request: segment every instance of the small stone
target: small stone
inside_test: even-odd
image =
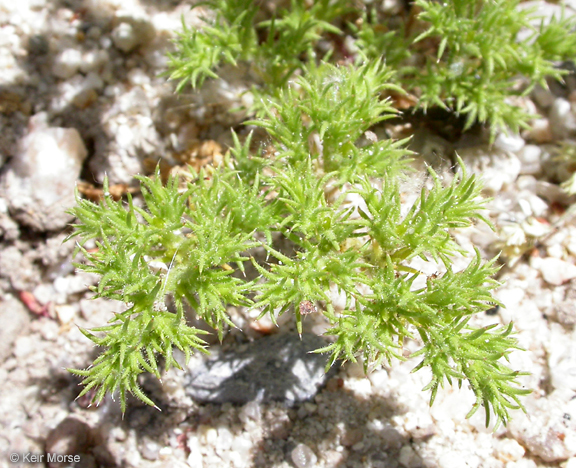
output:
[[[173,451],[171,447],[163,447],[158,451],[158,456],[160,460],[165,461],[171,458],[173,454]]]
[[[73,128],[44,127],[38,115],[31,119],[31,130],[22,141],[20,150],[10,162],[0,182],[0,189],[5,195],[13,218],[37,231],[51,231],[65,227],[73,217],[65,212],[75,205],[74,188],[84,160],[87,155],[87,150],[77,130]]]
[[[212,445],[216,443],[218,435],[217,431],[215,428],[205,425],[200,425],[198,428],[198,436],[202,443]]]
[[[352,428],[345,431],[340,440],[341,444],[345,447],[350,447],[362,441],[364,435],[362,430],[358,428]]]
[[[105,64],[109,62],[110,58],[108,52],[100,49],[101,50],[93,50],[86,52],[83,56],[82,62],[80,65],[80,69],[83,73],[96,72],[100,70]]]
[[[0,361],[4,362],[8,356],[12,353],[14,341],[18,338],[18,335],[24,333],[28,330],[30,322],[30,315],[22,303],[13,296],[6,294],[0,302],[0,322],[2,325],[0,328]]]
[[[28,335],[24,335],[26,336],[21,336],[17,338],[14,344],[13,354],[18,358],[22,358],[27,356],[31,354],[36,348],[35,343],[35,339]]]
[[[244,436],[238,436],[233,439],[232,445],[231,449],[235,452],[240,454],[240,455],[245,457],[249,456],[252,446],[252,442]]]
[[[546,462],[560,462],[576,455],[576,400],[572,399],[574,391],[566,390],[556,390],[547,397],[539,397],[533,394],[524,398],[522,402],[526,408],[527,414],[516,412],[507,425],[508,435],[513,438],[533,455],[538,456]]]
[[[389,15],[395,15],[400,13],[402,9],[402,4],[403,3],[398,0],[384,0],[382,1],[382,5],[381,7],[383,12]]]
[[[441,455],[438,461],[438,468],[462,468],[463,461],[462,456],[455,453],[445,453]]]
[[[556,316],[558,321],[562,324],[567,326],[571,326],[576,325],[576,287],[570,287],[566,292],[564,300],[556,304]]]
[[[548,143],[554,140],[549,120],[544,118],[539,118],[541,119],[536,119],[532,122],[531,127],[527,132],[527,138],[539,144]]]
[[[550,127],[553,134],[558,138],[565,138],[567,137],[576,131],[576,118],[573,113],[570,102],[563,98],[557,98],[552,105],[549,115]]]
[[[525,175],[532,175],[539,174],[542,169],[540,159],[542,152],[539,146],[533,145],[525,145],[522,149],[518,154],[521,163],[521,167],[520,174]]]
[[[80,109],[85,109],[89,107],[97,101],[98,95],[96,91],[92,89],[87,89],[89,90],[84,90],[79,93],[73,98],[72,102],[74,106]]]
[[[573,352],[571,356],[566,356],[558,361],[554,366],[549,366],[550,370],[550,381],[552,386],[556,389],[561,389],[565,388],[576,392],[576,357]]]
[[[547,283],[557,286],[561,285],[575,278],[576,278],[576,266],[558,258],[548,257],[543,259],[538,257],[531,257],[531,266],[537,269],[541,272],[542,276]]]
[[[216,347],[212,348],[211,356],[201,358],[200,363],[190,368],[186,392],[194,399],[201,402],[246,404],[251,401],[280,401],[289,405],[312,398],[331,375],[324,372],[328,356],[309,352],[326,345],[324,339],[315,335],[304,333],[301,338],[296,334],[282,334],[265,336],[239,349],[223,352]]]
[[[311,449],[307,445],[300,443],[293,449],[291,453],[291,457],[292,461],[297,468],[314,468],[317,462],[317,457]]]
[[[553,104],[554,100],[554,96],[550,90],[551,89],[545,89],[540,85],[536,85],[532,92],[532,96],[538,105],[544,109],[548,109]]]
[[[422,460],[410,445],[406,445],[401,448],[398,458],[398,462],[404,467],[409,468],[414,468],[422,466]]]
[[[240,412],[239,417],[241,421],[245,424],[249,421],[259,421],[262,417],[260,404],[255,401],[250,401],[245,405]]]
[[[509,462],[506,464],[506,468],[537,468],[536,464],[533,460],[524,458],[515,462]]]
[[[55,308],[56,314],[61,324],[66,324],[71,322],[75,317],[77,312],[76,308],[71,305],[66,304],[56,305]]]
[[[62,79],[67,79],[72,77],[79,69],[83,61],[81,52],[78,49],[70,48],[61,52],[56,58],[53,65],[52,70],[53,75]]]
[[[229,450],[232,444],[233,438],[232,434],[228,428],[225,427],[221,427],[217,429],[218,435],[218,446],[219,450]]]
[[[112,32],[112,39],[116,47],[126,53],[129,53],[137,47],[141,46],[151,41],[155,35],[155,30],[152,24],[144,18],[138,18],[127,15],[120,14],[116,16],[119,23]]]
[[[134,29],[130,24],[126,23],[121,23],[113,30],[112,35],[112,39],[116,47],[121,50],[125,52],[129,52],[137,46],[138,42],[135,34]]]
[[[520,151],[525,145],[524,139],[518,135],[502,133],[499,133],[494,142],[494,146],[499,149],[503,151],[510,151],[515,153]]]
[[[514,154],[508,151],[497,150],[482,146],[459,149],[459,155],[462,159],[466,167],[481,177],[484,184],[484,190],[490,193],[496,193],[515,182],[521,170],[521,163],[519,158]]]
[[[150,84],[150,79],[148,75],[142,69],[138,68],[133,68],[135,69],[130,70],[127,76],[129,82],[133,85],[138,85],[140,86]]]
[[[504,462],[516,461],[522,458],[525,453],[525,449],[515,440],[507,438],[496,440],[494,452],[496,457],[500,460]]]
[[[153,461],[158,460],[160,447],[159,447],[158,443],[145,437],[139,445],[139,449],[141,456],[147,460]]]

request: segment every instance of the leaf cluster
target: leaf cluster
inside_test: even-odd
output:
[[[189,81],[194,87],[201,85],[205,78],[216,78],[218,66],[226,63],[236,65],[241,61],[249,63],[254,73],[260,78],[261,86],[253,89],[253,93],[274,96],[308,65],[334,57],[346,61],[384,60],[394,74],[387,80],[414,96],[414,110],[437,106],[466,117],[464,131],[477,123],[489,125],[492,138],[500,131],[518,131],[527,127],[532,115],[518,105],[518,98],[526,95],[538,84],[546,88],[546,78],[561,80],[564,73],[557,65],[559,61],[574,60],[576,47],[576,20],[563,13],[548,20],[539,17],[534,9],[524,7],[519,0],[456,0],[448,2],[416,0],[404,15],[390,18],[374,9],[369,12],[354,0],[291,0],[290,7],[275,12],[271,19],[259,20],[261,6],[257,1],[223,0],[211,0],[200,3],[215,12],[200,30],[190,30],[185,24],[176,42],[176,52],[169,55],[169,77],[179,81],[177,89],[181,90]],[[252,111],[260,110],[258,101]]]
[[[96,402],[108,392],[118,391],[124,409],[127,392],[152,405],[137,384],[142,371],[160,375],[156,355],[164,356],[168,366],[177,364],[171,355],[173,345],[187,353],[205,348],[198,330],[185,323],[185,307],[216,329],[221,339],[226,328],[235,326],[226,311],[229,305],[255,308],[275,319],[278,314],[293,311],[298,332],[302,331],[301,303],[315,303],[332,326],[328,332],[335,340],[319,352],[331,353],[330,365],[339,359],[356,361],[361,356],[367,368],[401,357],[405,339],[418,337],[423,341],[421,366],[432,370],[431,395],[446,381],[469,382],[480,404],[499,421],[507,422],[509,409],[520,407],[517,396],[522,394],[514,372],[501,362],[517,345],[509,326],[476,329],[468,324],[470,317],[493,306],[494,260],[482,264],[479,253],[464,271],[452,272],[451,259],[460,251],[451,231],[482,220],[479,180],[463,171],[445,188],[430,170],[431,189],[426,189],[405,215],[400,208],[400,185],[410,153],[403,148],[404,142],[372,139],[366,144],[362,136],[372,125],[396,114],[384,95],[391,73],[381,61],[345,66],[308,64],[299,78],[264,102],[254,123],[267,131],[274,151],[253,155],[250,136],[243,143],[237,134],[225,164],[197,174],[192,171],[185,184],[172,176],[165,186],[158,177],[140,177],[144,205],[140,208],[129,196],[127,201],[113,201],[109,195],[99,204],[80,199],[71,213],[79,219],[74,232],[86,261],[77,267],[101,276],[96,295],[125,302],[129,309],[113,317],[107,326],[83,333],[105,350],[89,369],[72,371],[84,378],[85,390],[97,388]],[[426,261],[443,261],[448,272],[426,280],[426,286],[417,289],[414,282],[424,274],[408,264],[417,257]],[[344,310],[336,310],[332,303],[332,291],[339,290],[346,298]],[[249,261],[259,274],[251,281],[241,275]],[[256,247],[268,253],[267,261],[257,262],[250,253]],[[282,237],[293,247],[290,254],[273,240]],[[89,239],[96,240],[96,251],[82,246]]]
[[[179,81],[177,90],[181,91],[188,82],[194,87],[201,86],[206,78],[217,78],[216,69],[223,64],[237,65],[241,61],[253,63],[255,74],[261,78],[269,93],[285,85],[295,72],[302,69],[303,65],[316,58],[315,44],[326,33],[341,34],[341,30],[331,22],[352,9],[348,0],[315,0],[310,7],[306,0],[290,0],[290,8],[283,8],[270,19],[259,20],[260,3],[252,0],[207,0],[196,4],[193,8],[205,7],[215,13],[213,17],[203,16],[204,24],[201,29],[192,30],[183,23],[183,28],[175,42],[177,51],[168,54],[169,62],[168,78]]]
[[[573,60],[576,41],[574,18],[553,16],[549,22],[539,17],[533,9],[522,7],[519,0],[457,0],[449,2],[439,2],[428,0],[417,0],[412,10],[417,11],[418,25],[395,37],[391,32],[382,35],[375,32],[382,27],[376,20],[364,21],[359,31],[357,45],[364,56],[375,58],[383,55],[391,59],[398,72],[398,84],[418,97],[417,107],[425,109],[432,106],[438,106],[466,116],[465,130],[476,123],[489,124],[492,136],[499,131],[517,131],[527,127],[531,116],[514,102],[513,98],[528,95],[537,83],[547,89],[546,77],[560,80],[564,72],[555,65],[561,60]],[[407,41],[410,52],[406,53]]]

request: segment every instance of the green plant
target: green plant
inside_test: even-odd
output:
[[[333,327],[326,333],[336,340],[318,352],[331,353],[330,364],[341,358],[354,361],[361,355],[366,368],[401,357],[404,340],[418,336],[422,341],[420,369],[425,365],[432,370],[431,403],[443,382],[468,381],[478,399],[468,416],[484,405],[487,425],[492,414],[505,424],[509,409],[522,408],[519,397],[530,391],[518,388],[517,373],[500,362],[517,346],[510,326],[475,329],[467,324],[472,316],[496,304],[490,292],[496,285],[494,260],[483,264],[479,252],[465,270],[456,272],[450,267],[453,256],[463,252],[449,232],[483,220],[479,181],[463,169],[446,188],[430,168],[431,189],[424,189],[407,214],[401,215],[400,182],[406,174],[409,154],[401,141],[372,141],[360,147],[358,138],[374,124],[397,114],[381,94],[392,86],[387,84],[392,73],[378,60],[359,65],[335,66],[325,63],[306,66],[298,79],[261,105],[261,117],[250,122],[267,130],[276,150],[267,156],[250,153],[251,137],[242,143],[234,133],[235,143],[223,165],[193,175],[185,187],[174,177],[164,186],[159,177],[139,177],[145,208],[136,207],[129,195],[126,203],[107,196],[98,204],[82,199],[71,212],[79,220],[71,237],[77,236],[85,261],[77,267],[102,276],[95,295],[125,302],[129,307],[106,326],[82,333],[105,350],[89,369],[71,371],[84,378],[84,393],[95,387],[97,403],[108,392],[119,392],[123,411],[128,391],[150,405],[154,404],[138,386],[138,375],[148,371],[159,377],[158,355],[164,356],[167,367],[179,365],[172,357],[173,345],[190,355],[191,350],[206,351],[200,331],[188,325],[183,317],[186,303],[222,336],[226,327],[234,326],[226,312],[227,305],[253,307],[271,315],[293,310],[299,333],[302,329],[301,304],[309,301],[318,304]],[[422,288],[412,286],[422,273],[409,264],[415,258],[444,263],[447,273],[428,278]],[[334,286],[347,297],[344,311],[335,311],[329,293]],[[280,234],[295,246],[293,256],[279,250],[272,239]],[[246,262],[251,262],[260,276],[251,282],[234,272],[244,271]],[[273,261],[259,265],[249,251],[263,247]],[[96,239],[97,251],[88,251],[81,246],[89,239]],[[347,200],[351,193],[363,202],[355,205]]]
[[[189,82],[194,86],[201,85],[205,78],[216,78],[218,67],[225,63],[236,65],[241,61],[248,63],[261,82],[252,89],[256,95],[276,95],[296,73],[301,72],[307,64],[316,63],[319,59],[362,62],[383,59],[394,73],[388,80],[413,95],[413,110],[437,106],[465,117],[464,131],[476,123],[489,125],[492,139],[500,131],[518,131],[527,127],[531,116],[519,103],[519,98],[528,95],[537,83],[547,88],[546,77],[561,80],[565,72],[556,66],[559,61],[574,60],[576,47],[576,19],[563,14],[548,21],[538,17],[534,9],[521,7],[521,0],[456,0],[445,2],[418,0],[401,16],[390,17],[375,10],[367,11],[361,2],[352,0],[290,0],[290,8],[281,9],[272,19],[257,20],[261,2],[234,0],[209,0],[198,5],[209,7],[215,14],[201,30],[190,31],[185,24],[176,42],[177,51],[169,55],[169,78],[179,80],[177,89],[181,90]],[[323,53],[317,46],[320,40],[324,41]],[[257,110],[261,99],[256,99],[253,111]],[[343,40],[346,33],[351,41]]]

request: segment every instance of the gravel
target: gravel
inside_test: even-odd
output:
[[[231,140],[229,127],[240,123],[242,117],[226,111],[251,97],[245,71],[225,73],[200,91],[175,98],[172,85],[160,77],[182,14],[191,28],[199,24],[198,13],[185,2],[137,0],[0,0],[0,320],[0,453],[0,467],[9,466],[9,454],[57,452],[82,456],[80,466],[197,467],[553,468],[576,468],[576,229],[573,215],[565,210],[576,201],[559,186],[574,170],[553,160],[553,147],[559,140],[576,136],[575,77],[568,74],[565,87],[536,88],[524,105],[541,111],[531,130],[519,135],[499,135],[492,147],[477,135],[466,135],[455,145],[426,129],[419,129],[413,144],[433,164],[449,175],[450,152],[455,147],[470,169],[486,180],[486,194],[494,197],[486,209],[496,231],[477,225],[458,234],[458,242],[470,252],[475,244],[487,259],[501,250],[506,264],[498,275],[503,285],[495,294],[505,307],[472,319],[477,326],[514,321],[522,351],[511,353],[511,366],[532,373],[521,381],[535,391],[523,400],[528,414],[516,411],[507,427],[485,429],[481,411],[466,421],[465,416],[474,400],[471,389],[441,388],[431,409],[428,405],[429,393],[421,391],[430,377],[423,371],[411,374],[416,362],[396,362],[365,377],[361,363],[348,363],[324,376],[324,357],[305,353],[323,342],[309,332],[325,329],[320,319],[310,316],[301,342],[292,326],[284,323],[280,334],[266,321],[255,322],[247,311],[231,310],[232,317],[247,333],[231,332],[210,360],[194,359],[187,370],[170,369],[159,382],[147,376],[142,387],[159,405],[161,412],[132,400],[123,418],[118,403],[107,397],[99,407],[89,406],[89,398],[79,397],[78,380],[65,369],[86,367],[96,355],[92,343],[78,330],[102,325],[125,306],[93,298],[94,276],[75,273],[71,263],[73,243],[63,244],[71,219],[64,211],[74,203],[74,186],[80,181],[98,184],[107,176],[112,184],[134,185],[133,174],[149,172],[160,159],[169,166],[181,161],[200,165],[218,159]],[[385,0],[382,8],[394,12],[399,2]],[[525,1],[553,13],[558,6]],[[456,259],[454,269],[461,269],[468,261],[466,257]],[[210,366],[231,371],[227,375],[210,372]],[[417,350],[417,342],[405,342],[407,350]],[[285,349],[291,350],[281,363],[278,358]],[[247,363],[240,372],[231,363]],[[417,195],[407,190],[406,202]],[[378,134],[394,128],[373,129]]]

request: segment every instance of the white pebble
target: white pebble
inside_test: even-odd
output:
[[[550,369],[551,381],[552,386],[557,389],[562,388],[567,388],[573,391],[576,391],[576,359],[571,359],[567,358],[567,359],[560,361],[557,365]]]
[[[572,111],[570,102],[563,98],[557,98],[552,105],[549,115],[550,126],[553,134],[559,138],[564,138],[576,131],[576,118]]]
[[[384,0],[382,1],[382,5],[381,7],[383,12],[389,15],[395,15],[399,13],[400,13],[402,6],[400,1],[398,0]]]
[[[103,36],[100,40],[100,44],[103,49],[109,49],[112,45],[113,42],[111,38],[107,36]]]
[[[201,451],[201,443],[196,435],[190,434],[187,439],[186,443],[188,448],[190,452],[187,462],[191,467],[196,467],[203,468],[203,457]]]
[[[576,278],[576,266],[558,258],[549,257],[545,258],[532,257],[530,262],[532,267],[537,269],[541,272],[542,276],[547,283],[558,286],[572,279]]]
[[[29,335],[25,336],[21,336],[16,339],[14,346],[13,352],[16,357],[20,358],[24,357],[28,355],[35,350],[36,347],[33,342],[33,338]]]
[[[170,447],[164,447],[160,449],[158,453],[159,457],[160,460],[164,460],[165,461],[169,459],[172,456],[173,452],[172,448]]]
[[[249,456],[252,445],[251,441],[244,436],[234,437],[232,444],[232,450],[242,456],[247,457]]]
[[[483,146],[464,148],[459,151],[459,154],[467,168],[474,173],[478,174],[482,178],[484,185],[484,190],[491,193],[496,193],[515,182],[521,170],[521,163],[518,157],[513,153],[506,151],[496,150]]]
[[[463,468],[463,461],[462,456],[455,453],[444,453],[438,461],[438,468]]]
[[[137,47],[145,44],[151,41],[155,35],[155,30],[153,26],[146,18],[140,17],[138,18],[118,13],[117,18],[120,22],[112,32],[112,39],[116,47],[126,53],[127,53],[133,50]]]
[[[495,138],[494,146],[499,149],[505,151],[517,152],[521,150],[525,146],[525,142],[523,138],[518,135],[501,133]]]
[[[65,226],[72,218],[64,212],[75,205],[74,186],[88,152],[78,131],[73,128],[46,128],[43,123],[44,117],[40,114],[31,119],[29,133],[22,141],[21,150],[9,163],[8,170],[3,174],[2,181],[12,212],[16,212],[17,219],[37,230],[54,230]]]
[[[260,404],[255,401],[251,401],[245,405],[240,412],[239,417],[241,421],[245,424],[248,420],[259,421],[261,418],[261,411]]]
[[[521,169],[520,174],[527,175],[532,175],[540,173],[541,169],[541,164],[540,159],[542,151],[539,146],[533,145],[525,145],[522,149],[518,154],[521,164]]]
[[[198,433],[201,441],[205,444],[213,445],[217,441],[218,435],[217,431],[213,428],[205,425],[200,425],[198,428]]]
[[[61,52],[55,59],[52,69],[52,73],[57,77],[63,79],[67,79],[73,76],[79,69],[83,61],[82,55],[79,50],[72,48],[68,48]]]
[[[133,85],[146,85],[150,83],[150,78],[142,69],[138,68],[133,68],[128,74],[128,81]]]
[[[229,450],[232,444],[233,438],[232,434],[228,428],[224,427],[221,427],[217,429],[218,435],[218,448],[222,450]]]
[[[116,47],[124,52],[129,52],[136,47],[137,43],[137,39],[135,34],[134,29],[130,24],[126,23],[121,23],[113,30],[112,35],[112,39]]]
[[[56,305],[55,309],[58,319],[61,324],[66,324],[72,322],[76,315],[77,309],[71,305],[64,304],[60,305]]]
[[[312,468],[316,465],[317,461],[317,457],[314,453],[307,445],[300,443],[292,450],[291,454],[291,458],[294,464],[298,468]]]
[[[496,441],[495,446],[495,456],[500,460],[505,462],[516,461],[522,458],[525,454],[525,450],[516,440],[507,438],[503,438]]]
[[[531,128],[527,133],[528,139],[540,144],[545,143],[551,142],[553,138],[551,127],[550,120],[543,118],[532,120]]]
[[[139,449],[141,454],[143,458],[147,460],[154,461],[158,459],[159,453],[160,448],[157,442],[156,442],[147,438],[140,444]]]
[[[536,464],[533,460],[529,459],[522,459],[515,462],[509,462],[506,464],[506,468],[537,468]]]
[[[79,69],[84,73],[87,73],[93,71],[97,71],[107,63],[110,59],[108,52],[105,50],[99,49],[101,50],[92,50],[87,52],[83,55],[83,59]]]
[[[535,195],[530,195],[526,200],[529,204],[532,215],[539,217],[543,216],[548,209],[548,204],[541,198]]]
[[[422,466],[422,460],[410,445],[406,445],[401,448],[398,461],[403,467],[410,468],[414,468]]]

